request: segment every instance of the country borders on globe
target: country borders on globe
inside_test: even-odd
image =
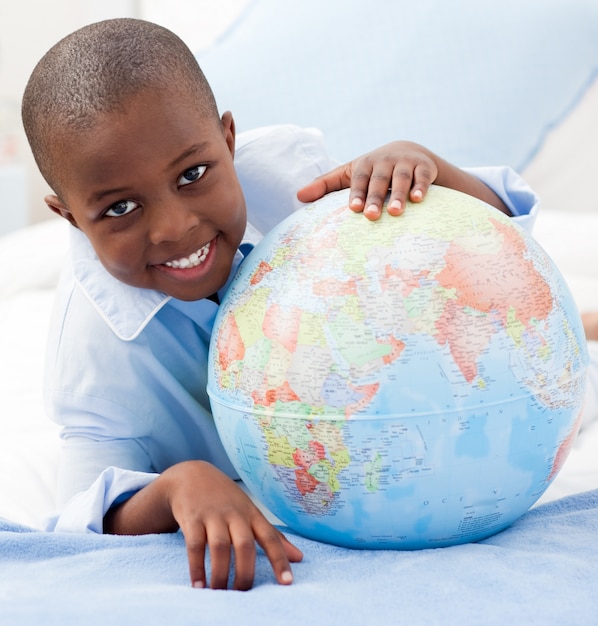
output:
[[[218,312],[211,344],[208,390],[218,431],[233,464],[254,495],[290,528],[311,538],[351,547],[414,549],[475,541],[508,527],[540,497],[561,468],[580,425],[587,355],[579,314],[562,275],[540,246],[506,216],[472,197],[433,185],[422,203],[408,205],[404,215],[371,222],[347,209],[348,191],[334,193],[290,216],[259,243],[240,267]]]

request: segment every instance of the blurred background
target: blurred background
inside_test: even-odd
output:
[[[267,0],[0,0],[0,235],[52,216],[42,200],[48,190],[35,166],[21,127],[19,101],[34,65],[55,42],[85,24],[113,17],[137,17],[161,24],[178,34],[197,55],[214,91],[220,109],[234,112],[238,133],[266,125],[291,123],[322,130],[330,156],[343,162],[395,138],[414,140],[459,166],[507,164],[523,175],[548,206],[596,212],[598,195],[585,193],[598,168],[598,0],[460,0],[451,3],[440,0],[303,0],[291,3]]]
[[[42,200],[48,189],[38,172],[31,156],[20,121],[20,100],[28,78],[36,63],[53,44],[74,30],[88,23],[115,17],[137,17],[160,23],[177,33],[197,53],[208,47],[222,35],[249,4],[251,0],[76,0],[31,0],[23,2],[16,0],[0,0],[0,196],[3,206],[0,216],[0,235],[52,216]]]

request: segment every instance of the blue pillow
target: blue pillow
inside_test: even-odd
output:
[[[439,0],[369,0],[365,2],[307,0],[286,3],[273,0],[253,0],[231,28],[213,47],[197,56],[215,92],[221,110],[232,109],[239,131],[272,124],[290,123],[322,129],[331,155],[342,162],[393,139],[413,139],[460,166],[505,164],[521,170],[540,147],[548,131],[568,113],[598,74],[598,3],[594,0],[462,0],[458,3]]]

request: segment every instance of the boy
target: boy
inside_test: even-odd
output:
[[[376,220],[389,187],[389,213],[402,214],[406,199],[421,200],[431,182],[465,191],[524,221],[534,220],[536,196],[509,170],[481,170],[474,176],[453,166],[416,144],[395,142],[336,169],[323,150],[317,133],[285,127],[247,134],[235,156],[235,125],[230,111],[219,116],[213,95],[191,52],[174,34],[154,24],[121,18],[93,24],[67,36],[45,55],[33,72],[23,96],[23,121],[37,165],[54,193],[45,198],[49,208],[73,224],[71,260],[58,291],[48,353],[46,393],[52,418],[63,426],[64,451],[59,478],[60,515],[50,522],[49,529],[130,534],[183,531],[193,586],[206,587],[205,550],[209,547],[212,588],[227,588],[232,548],[235,559],[233,588],[246,590],[252,586],[257,542],[263,549],[280,584],[292,582],[290,565],[303,555],[270,523],[234,481],[236,477],[215,431],[205,389],[208,340],[218,303],[243,255],[251,230],[247,223],[246,196],[250,223],[268,229],[285,216],[281,208],[297,205],[287,194],[302,185],[298,200],[312,201],[332,190],[350,186],[350,208]]]

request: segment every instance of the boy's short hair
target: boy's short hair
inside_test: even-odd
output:
[[[57,137],[57,131],[80,132],[93,127],[98,115],[112,112],[124,107],[127,99],[145,89],[153,87],[172,89],[174,98],[177,93],[189,93],[196,98],[198,110],[208,116],[218,117],[217,106],[211,89],[192,52],[180,38],[167,29],[151,22],[129,18],[120,18],[90,24],[68,35],[52,47],[36,65],[25,89],[22,102],[22,116],[24,128],[36,162],[46,181],[59,194],[56,167],[52,154],[52,146]]]

